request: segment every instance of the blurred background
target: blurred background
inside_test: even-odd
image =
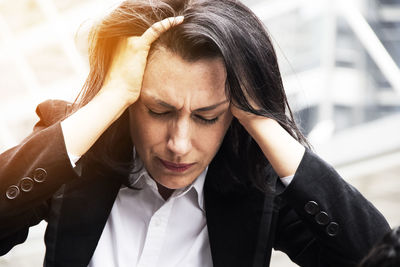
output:
[[[400,224],[400,0],[245,0],[246,4],[263,20],[275,44],[288,96],[298,121],[319,155],[332,164],[346,180],[357,187],[387,218],[392,227]],[[34,111],[37,104],[47,99],[62,99],[73,101],[80,89],[88,72],[87,51],[87,35],[91,25],[100,17],[108,12],[119,0],[0,0],[0,153],[17,144],[29,133],[37,120]],[[46,225],[42,223],[31,229],[28,241],[15,247],[11,252],[0,258],[0,267],[11,266],[41,266],[44,253],[43,233]],[[271,266],[296,266],[282,253],[274,252]]]

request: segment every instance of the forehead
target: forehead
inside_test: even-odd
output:
[[[207,58],[194,61],[189,61],[183,60],[180,56],[165,49],[161,49],[154,52],[149,59],[145,70],[141,95],[143,99],[148,100],[155,98],[162,100],[179,108],[188,105],[192,110],[218,102],[226,100],[225,89],[226,73],[224,64],[222,58]]]

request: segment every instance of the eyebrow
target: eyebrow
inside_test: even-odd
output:
[[[193,111],[195,112],[203,112],[213,110],[219,106],[227,102],[228,102],[228,100],[224,100],[224,101],[208,106],[199,108],[195,110]],[[158,99],[155,99],[156,103],[167,108],[176,110],[176,107],[170,104]]]

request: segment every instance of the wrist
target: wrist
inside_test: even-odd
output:
[[[296,172],[298,166],[304,153],[305,148],[282,127],[276,120],[266,117],[254,115],[245,120],[242,124],[248,132],[257,143],[276,172],[280,177],[284,177],[292,175]]]
[[[111,105],[114,107],[123,111],[136,101],[137,97],[134,101],[131,96],[127,93],[122,90],[110,90],[106,87],[103,87],[95,97],[94,101],[95,99],[101,102],[106,106]]]
[[[248,113],[249,114],[245,117],[238,119],[239,123],[250,133],[248,134],[252,135],[254,139],[256,135],[257,137],[257,133],[261,133],[265,129],[273,127],[276,128],[276,127],[280,127],[279,123],[275,120],[268,117],[266,117]]]

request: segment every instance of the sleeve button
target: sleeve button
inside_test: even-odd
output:
[[[329,236],[333,236],[332,237],[337,235],[339,231],[339,224],[335,222],[331,222],[326,228],[326,232]]]
[[[29,177],[25,177],[21,179],[19,185],[20,189],[24,192],[29,192],[33,189],[34,183],[33,179]]]
[[[11,185],[6,191],[6,197],[11,200],[17,198],[20,193],[20,192],[19,188],[15,185]]]
[[[310,201],[305,204],[304,209],[308,214],[313,215],[314,215],[319,212],[320,208],[319,210],[319,205],[314,201]]]
[[[315,221],[320,225],[327,225],[329,222],[329,217],[327,213],[322,211],[318,213],[315,217]]]
[[[38,182],[36,183],[40,183],[44,182],[47,176],[47,173],[45,169],[41,168],[37,168],[37,170],[36,168],[33,174],[33,177],[34,181]]]

